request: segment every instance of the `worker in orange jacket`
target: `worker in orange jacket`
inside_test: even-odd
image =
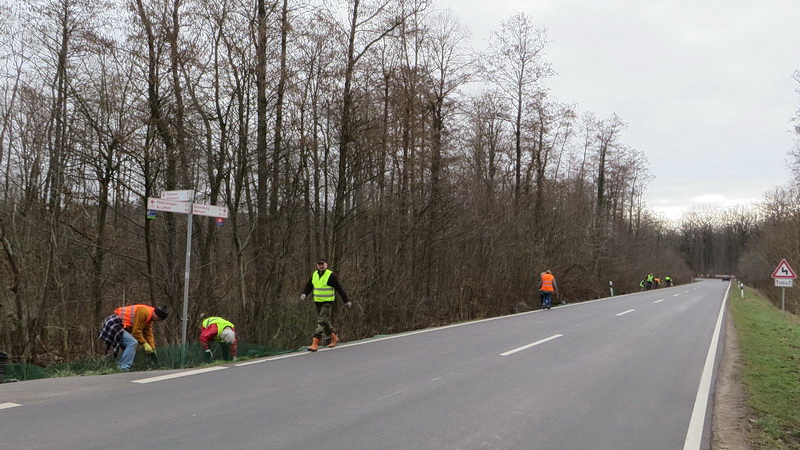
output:
[[[121,338],[123,351],[118,363],[120,370],[126,371],[130,369],[135,357],[137,345],[142,344],[146,353],[156,357],[155,342],[152,323],[155,321],[165,320],[168,315],[168,311],[166,306],[154,307],[142,304],[137,304],[124,307],[120,307],[115,310],[115,314],[119,317],[123,330]]]
[[[552,294],[556,291],[557,287],[555,278],[549,269],[544,272],[540,276],[539,290],[542,297],[542,308],[549,310],[551,309],[552,298]]]

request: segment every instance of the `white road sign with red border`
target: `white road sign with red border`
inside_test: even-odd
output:
[[[771,277],[773,278],[786,279],[791,279],[798,278],[793,270],[789,265],[786,259],[782,259],[780,263],[776,268]]]

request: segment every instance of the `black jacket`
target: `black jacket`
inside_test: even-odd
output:
[[[344,291],[341,285],[333,272],[332,271],[328,281],[328,285],[334,289],[338,293],[341,300],[345,303],[349,303],[350,301],[348,297]],[[302,293],[306,295],[310,294],[313,290],[313,282],[312,284],[313,274],[307,283],[305,288]],[[319,275],[322,276],[325,271],[318,271]]]

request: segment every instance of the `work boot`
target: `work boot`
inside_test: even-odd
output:
[[[339,340],[337,335],[336,334],[332,332],[330,336],[331,336],[330,342],[328,345],[329,348],[331,348],[335,347],[338,341]]]
[[[316,337],[315,336],[312,340],[312,342],[311,346],[307,347],[307,350],[313,352],[317,352],[320,340],[320,339]]]

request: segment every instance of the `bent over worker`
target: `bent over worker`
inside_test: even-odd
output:
[[[555,291],[557,287],[555,279],[550,270],[546,270],[540,277],[541,278],[539,286],[540,293],[542,297],[543,308],[549,310],[551,309],[552,297],[553,292]]]
[[[335,276],[332,271],[328,270],[328,265],[325,260],[321,259],[317,261],[317,270],[312,273],[312,275],[300,297],[301,300],[305,300],[306,296],[313,291],[313,299],[316,309],[316,320],[317,326],[312,337],[312,342],[311,346],[307,347],[308,351],[316,352],[323,335],[330,336],[329,348],[334,348],[338,341],[338,338],[331,324],[331,316],[332,306],[338,293],[344,303],[349,308],[353,307],[351,303],[338,280]]]
[[[224,359],[229,361],[236,358],[237,354],[237,343],[234,324],[220,317],[208,317],[201,322],[201,333],[199,339],[201,345],[204,350],[204,357],[206,362],[210,362],[213,358],[213,354],[210,348],[210,343],[216,340],[220,345]]]
[[[104,320],[100,333],[99,338],[107,343],[109,348],[113,346],[115,356],[122,348],[122,353],[118,362],[118,368],[123,371],[128,371],[133,364],[138,344],[141,343],[146,353],[156,357],[155,344],[152,322],[165,319],[168,315],[167,306],[154,307],[142,304],[136,304],[117,308],[113,314]]]

